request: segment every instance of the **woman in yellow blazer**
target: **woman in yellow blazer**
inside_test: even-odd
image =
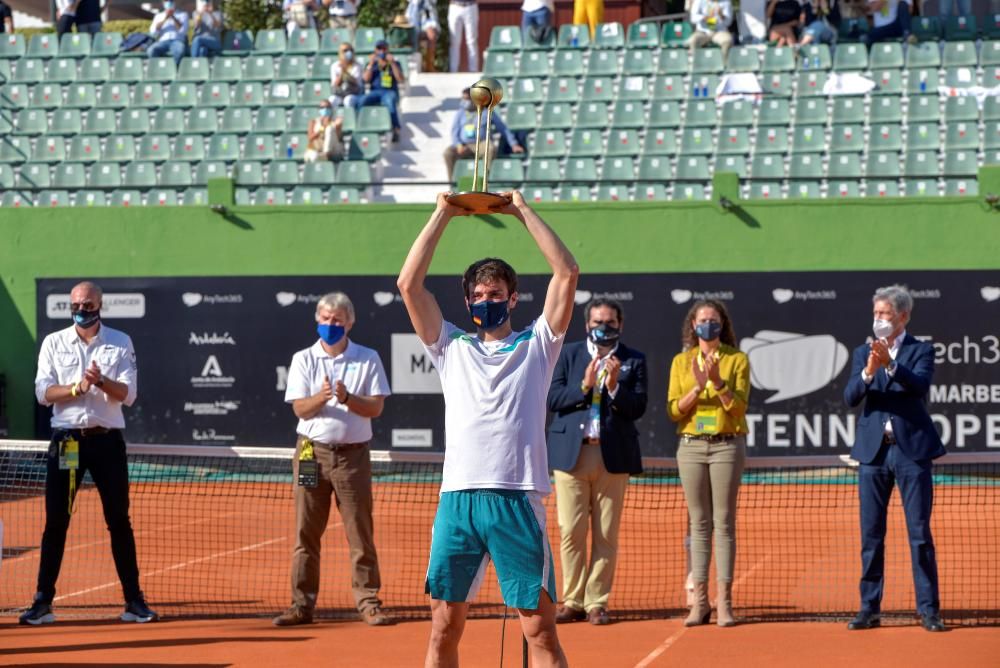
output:
[[[668,394],[668,415],[676,422],[680,441],[677,453],[678,469],[688,508],[691,534],[691,562],[695,599],[685,625],[690,626],[708,623],[711,611],[707,590],[708,571],[711,555],[713,532],[716,551],[717,591],[717,622],[720,627],[734,625],[731,595],[735,556],[735,520],[739,485],[744,466],[747,428],[745,417],[750,386],[750,372],[747,356],[736,348],[734,329],[724,304],[713,300],[696,301],[685,317],[682,327],[683,350],[672,361]]]

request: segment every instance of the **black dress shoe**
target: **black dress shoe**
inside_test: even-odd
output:
[[[939,614],[937,613],[929,613],[921,615],[921,624],[926,631],[933,632],[942,632],[946,630],[946,628]]]
[[[865,630],[880,627],[880,615],[877,613],[861,611],[857,615],[847,626],[848,630]]]

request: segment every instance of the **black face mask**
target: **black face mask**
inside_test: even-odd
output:
[[[83,328],[87,329],[92,326],[100,320],[100,310],[98,309],[92,310],[76,309],[72,311],[72,316],[74,323]]]
[[[613,347],[618,341],[620,337],[620,330],[609,325],[603,323],[588,330],[588,337],[594,344],[604,347]]]

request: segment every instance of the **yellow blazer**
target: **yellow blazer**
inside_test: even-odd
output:
[[[732,402],[726,406],[710,381],[699,396],[698,401],[687,414],[682,414],[679,409],[679,400],[697,386],[691,364],[700,351],[697,346],[674,357],[671,365],[667,407],[669,418],[678,423],[677,434],[697,434],[696,415],[714,415],[718,434],[747,434],[748,429],[745,417],[750,389],[750,370],[747,355],[726,344],[719,344],[719,366],[720,376],[732,393]]]

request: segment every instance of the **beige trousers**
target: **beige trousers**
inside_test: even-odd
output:
[[[629,475],[608,473],[604,465],[600,446],[583,444],[575,468],[568,472],[555,470],[555,481],[558,519],[561,536],[561,554],[563,581],[563,603],[571,608],[589,611],[598,607],[607,607],[615,571],[618,539],[625,494]],[[591,534],[589,561],[587,552],[588,528]]]
[[[732,35],[728,30],[713,32],[714,33],[695,32],[690,36],[687,42],[688,48],[692,50],[704,47],[711,43],[715,44],[721,48],[723,60],[725,60],[729,49],[732,45],[733,40]]]

